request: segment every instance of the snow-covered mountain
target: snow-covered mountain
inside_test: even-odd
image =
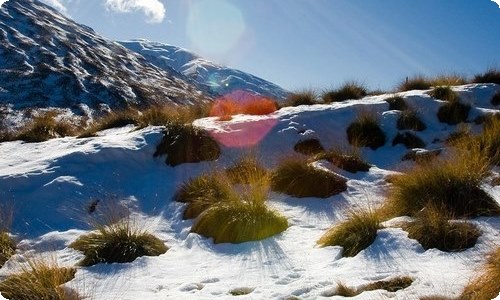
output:
[[[173,69],[189,78],[203,90],[208,90],[213,93],[221,95],[231,94],[235,91],[242,91],[273,98],[277,100],[282,100],[290,93],[277,85],[263,79],[247,73],[211,62],[185,49],[166,44],[144,40],[132,40],[118,42],[131,50],[135,51],[145,57],[148,61],[157,66],[166,70]]]
[[[151,64],[140,55],[116,43],[101,36],[88,27],[74,22],[50,7],[35,0],[17,0],[4,3],[0,9],[0,106],[12,111],[36,108],[71,108],[73,113],[80,114],[104,107],[117,108],[131,104],[140,105],[155,103],[186,103],[199,101],[204,95],[196,86],[185,80],[180,74],[166,67],[159,68]]]

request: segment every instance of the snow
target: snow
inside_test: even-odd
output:
[[[153,158],[153,153],[162,136],[162,127],[150,127],[138,130],[131,126],[103,131],[96,137],[80,139],[71,137],[55,139],[40,143],[6,142],[0,144],[0,199],[14,207],[13,233],[20,242],[20,251],[0,271],[0,276],[5,276],[14,269],[16,257],[27,254],[42,253],[56,255],[61,265],[74,265],[82,258],[80,253],[67,247],[76,238],[90,230],[87,209],[93,198],[122,209],[129,208],[141,226],[155,233],[170,249],[160,257],[142,257],[128,264],[102,264],[78,269],[75,279],[65,285],[77,289],[93,299],[234,299],[229,292],[232,288],[252,291],[239,299],[286,299],[293,296],[303,299],[319,299],[331,296],[340,281],[352,287],[399,276],[410,276],[416,280],[411,286],[395,293],[373,291],[361,293],[354,299],[416,299],[428,295],[457,296],[485,261],[485,256],[500,239],[500,217],[471,220],[483,232],[475,247],[462,252],[447,253],[432,249],[426,251],[396,225],[402,218],[389,221],[378,233],[374,243],[354,257],[344,259],[338,246],[319,248],[315,243],[328,228],[346,218],[346,210],[356,207],[376,206],[383,202],[389,185],[383,178],[410,166],[412,162],[401,162],[401,157],[408,151],[402,145],[392,146],[391,142],[397,132],[395,123],[399,112],[389,111],[385,100],[390,94],[340,103],[285,108],[266,116],[235,116],[231,121],[220,121],[215,118],[197,119],[194,124],[210,132],[222,145],[222,154],[218,161],[168,167],[162,158]],[[282,233],[261,241],[238,244],[213,244],[212,240],[190,232],[192,220],[182,220],[183,205],[172,201],[173,194],[182,182],[214,167],[228,166],[242,154],[254,150],[267,166],[273,168],[282,157],[293,154],[293,145],[299,140],[310,137],[318,137],[325,147],[348,147],[345,131],[358,112],[367,110],[377,113],[387,137],[387,144],[375,151],[368,148],[362,149],[362,156],[373,165],[369,172],[350,173],[336,168],[325,161],[314,163],[318,167],[330,169],[347,178],[348,191],[325,199],[307,198],[299,199],[275,193],[271,193],[269,204],[287,217],[290,227]],[[423,90],[400,93],[409,104],[417,108],[428,128],[418,134],[427,144],[427,149],[443,148],[442,142],[432,143],[435,139],[444,140],[456,127],[437,122],[436,111],[442,102],[431,98]],[[474,105],[477,112],[496,111],[487,100],[500,86],[491,84],[454,87]],[[485,184],[484,189],[500,202],[500,188]],[[474,131],[481,127],[470,123]],[[253,143],[246,144],[250,136]]]

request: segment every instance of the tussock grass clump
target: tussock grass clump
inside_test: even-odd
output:
[[[477,137],[473,138],[471,142],[478,145],[479,151],[489,159],[492,164],[496,165],[500,165],[500,114],[495,114],[495,115],[486,120],[483,126],[483,131]]]
[[[452,90],[449,86],[438,86],[433,89],[429,92],[427,94],[436,99],[437,99],[450,102],[458,101],[459,99],[457,93]]]
[[[359,152],[360,151],[353,151],[346,153],[336,149],[331,150],[323,152],[315,156],[314,159],[319,160],[323,159],[328,161],[339,168],[349,172],[354,173],[359,172],[357,171],[365,172],[369,171],[371,165],[364,161]]]
[[[348,140],[351,145],[357,146],[370,147],[373,151],[384,145],[386,141],[386,137],[385,134],[380,127],[377,119],[375,115],[367,113],[361,113],[353,123],[351,123],[347,129],[347,134]]]
[[[352,82],[347,82],[340,87],[334,90],[325,92],[322,96],[323,102],[326,103],[339,102],[351,99],[355,100],[363,98],[367,95],[367,88],[362,85],[354,81],[350,81]]]
[[[479,229],[471,223],[461,222],[449,222],[454,216],[446,214],[446,209],[440,209],[431,204],[427,206],[416,215],[416,219],[403,227],[408,233],[409,238],[417,240],[422,246],[426,250],[433,248],[448,252],[462,251],[474,246],[481,233]]]
[[[408,149],[418,148],[422,148],[426,145],[421,138],[420,138],[416,135],[410,132],[406,132],[402,134],[398,133],[394,139],[393,138],[392,145],[394,146],[398,144],[402,144]]]
[[[2,267],[5,262],[15,253],[16,247],[14,240],[9,236],[7,232],[0,232],[0,267]]]
[[[348,257],[356,256],[360,252],[372,244],[375,239],[377,234],[377,230],[381,228],[380,223],[380,218],[377,212],[369,210],[361,210],[357,211],[351,211],[347,219],[341,223],[332,227],[319,239],[318,244],[323,247],[339,245],[343,247],[343,256]]]
[[[481,182],[488,172],[488,161],[479,154],[468,153],[462,156],[457,154],[455,158],[444,161],[435,161],[431,164],[418,165],[407,173],[393,178],[392,187],[385,209],[391,216],[416,215],[420,210],[429,205],[434,205],[457,217],[472,217],[484,215],[500,215],[500,207],[493,198],[481,188]]]
[[[349,287],[345,284],[341,282],[337,282],[337,287],[334,295],[338,296],[347,297],[353,297],[358,295],[362,292],[358,292],[357,289],[350,287]]]
[[[320,170],[309,164],[305,160],[295,159],[288,159],[281,162],[271,176],[271,187],[273,191],[284,193],[288,195],[300,198],[307,197],[327,198],[347,190],[347,185],[345,179],[331,172]]]
[[[41,142],[46,141],[53,138],[69,136],[74,134],[75,130],[74,126],[70,123],[66,121],[62,120],[57,121],[56,118],[57,114],[54,112],[48,112],[43,114],[32,119],[21,131],[14,139],[22,140],[28,142]]]
[[[23,266],[21,272],[7,276],[4,280],[0,282],[0,293],[8,299],[15,300],[37,300],[41,299],[62,300],[75,300],[82,299],[75,293],[59,286],[73,279],[76,272],[75,268],[65,268],[57,266],[57,264],[39,260],[32,260],[27,262],[27,266]]]
[[[489,256],[487,261],[483,268],[480,276],[473,281],[465,288],[460,297],[460,299],[475,300],[486,300],[493,299],[499,295],[500,291],[500,285],[498,284],[500,281],[500,247],[497,247]]]
[[[83,266],[89,266],[101,263],[119,263],[132,262],[137,258],[143,256],[157,256],[165,253],[168,249],[163,242],[134,223],[128,217],[115,223],[103,225],[96,225],[97,232],[90,233],[82,236],[69,245],[76,250],[82,251],[85,257],[79,264]]]
[[[449,125],[455,125],[459,123],[464,122],[467,120],[471,107],[470,105],[462,103],[457,100],[456,101],[448,102],[440,107],[438,111],[437,116],[440,122],[445,123]]]
[[[395,292],[404,289],[408,287],[413,283],[414,279],[405,275],[400,277],[396,277],[392,279],[388,280],[377,281],[360,287],[357,289],[349,287],[342,283],[338,283],[337,289],[335,295],[339,296],[348,297],[353,297],[358,295],[366,291],[381,290],[385,290],[389,292]]]
[[[463,76],[459,74],[449,74],[445,75],[439,75],[434,78],[431,80],[432,86],[454,86],[467,84],[467,79]]]
[[[304,90],[299,91],[289,94],[289,95],[286,100],[284,106],[291,106],[310,105],[317,104],[318,102],[318,96],[316,92],[310,89],[306,89]]]
[[[415,76],[410,78],[406,78],[406,80],[400,83],[397,88],[401,92],[413,90],[426,90],[431,88],[432,84],[431,80],[426,77],[421,75],[420,75]]]
[[[497,91],[493,96],[490,102],[491,102],[492,105],[496,106],[500,105],[500,91]]]
[[[95,136],[97,132],[108,129],[115,128],[123,127],[127,125],[133,125],[137,126],[141,124],[140,115],[138,111],[134,109],[130,108],[111,112],[101,117],[89,127],[79,134],[78,138],[82,138],[91,137]]]
[[[400,130],[407,130],[422,131],[426,129],[426,125],[421,120],[417,112],[413,110],[406,110],[402,111],[397,121],[397,128]]]
[[[491,68],[485,72],[481,74],[476,74],[474,77],[473,82],[476,83],[491,83],[500,84],[500,70],[499,70],[495,68]]]
[[[277,110],[277,103],[271,99],[255,96],[253,96],[246,99],[239,101],[229,98],[224,98],[216,101],[213,105],[210,111],[210,116],[214,116],[219,117],[220,120],[230,120],[232,115],[242,114],[253,115],[266,115],[271,113]]]
[[[230,167],[225,170],[227,178],[234,184],[249,184],[262,182],[268,180],[269,172],[265,169],[254,155],[246,155],[241,158]]]
[[[324,149],[319,139],[315,138],[311,138],[309,139],[301,140],[294,145],[294,151],[305,155],[314,155],[322,152]]]
[[[395,96],[391,97],[384,100],[389,103],[389,110],[398,110],[403,111],[409,108],[408,107],[408,106],[404,100],[404,98],[400,96]]]
[[[189,219],[198,217],[201,213],[214,204],[223,201],[228,201],[228,199],[234,198],[231,188],[223,174],[215,173],[211,174],[205,174],[192,179],[181,185],[181,186],[174,196],[174,200],[187,204],[183,216],[184,219]]]
[[[418,149],[419,150],[414,149],[409,151],[402,157],[402,161],[409,160],[415,161],[418,164],[426,164],[431,162],[435,159],[442,153],[441,149],[428,150]]]
[[[241,287],[239,288],[235,288],[229,291],[230,294],[234,296],[239,296],[246,295],[251,293],[256,289],[252,288],[245,287]]]
[[[163,139],[157,147],[154,156],[167,155],[166,160],[167,165],[174,166],[184,163],[191,163],[216,160],[220,155],[220,148],[217,142],[204,130],[197,128],[190,124],[171,123],[166,126]]]

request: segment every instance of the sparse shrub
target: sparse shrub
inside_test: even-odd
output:
[[[454,86],[467,84],[467,80],[464,76],[457,74],[450,74],[446,75],[439,75],[431,80],[432,87],[433,86]]]
[[[200,214],[211,206],[221,201],[228,201],[234,198],[233,193],[227,181],[223,176],[223,174],[213,173],[215,174],[205,174],[192,179],[181,185],[181,186],[174,196],[175,201],[186,203],[187,204],[183,216],[184,219],[189,219],[198,217]]]
[[[366,113],[361,113],[353,123],[351,123],[347,129],[347,134],[348,140],[351,145],[357,146],[361,146],[370,147],[373,151],[385,144],[386,138],[384,133],[380,127],[377,119],[374,115]]]
[[[475,75],[473,81],[475,83],[491,83],[500,84],[500,70],[493,68],[488,69],[485,73]]]
[[[454,102],[459,100],[457,93],[452,90],[449,86],[438,86],[433,89],[429,92],[427,94],[436,99],[437,99],[450,102]]]
[[[73,126],[69,122],[61,120],[55,121],[56,113],[52,112],[48,112],[32,119],[20,132],[14,139],[19,139],[28,142],[42,142],[54,138],[68,136],[74,134],[75,130]]]
[[[448,102],[440,107],[437,114],[439,121],[443,123],[447,123],[449,125],[455,125],[462,122],[465,122],[467,119],[471,108],[470,105],[461,103],[460,101],[455,101],[451,102]]]
[[[125,110],[115,111],[111,112],[103,116],[98,119],[88,128],[81,133],[78,137],[83,138],[95,136],[98,131],[106,130],[107,129],[123,127],[127,125],[133,125],[137,126],[141,125],[141,122],[139,112],[134,109],[130,108]]]
[[[402,134],[398,133],[394,139],[393,138],[392,145],[394,146],[398,144],[402,144],[408,149],[418,148],[422,148],[425,147],[425,144],[422,139],[421,139],[416,135],[410,132],[406,132]]]
[[[491,102],[492,105],[496,106],[500,105],[500,91],[497,91],[493,96],[490,102]]]
[[[40,260],[29,260],[27,266],[23,266],[21,272],[7,276],[4,280],[0,282],[0,293],[8,299],[15,300],[37,300],[41,299],[62,300],[76,300],[81,299],[76,293],[60,287],[63,284],[73,279],[76,271],[74,268],[63,268],[54,263],[50,263]]]
[[[403,82],[399,84],[397,89],[402,92],[406,91],[415,90],[425,90],[429,89],[432,85],[432,82],[427,78],[423,76],[419,75],[418,75],[411,78],[405,78],[407,79]]]
[[[426,125],[422,122],[417,113],[413,110],[406,110],[402,111],[397,121],[397,128],[400,130],[407,130],[422,131],[426,129]]]
[[[493,299],[499,295],[500,291],[500,285],[498,284],[500,281],[500,247],[497,246],[492,253],[488,256],[488,259],[482,271],[480,276],[473,281],[467,286],[465,288],[460,297],[460,299],[475,300],[486,300]]]
[[[297,152],[306,155],[314,155],[324,151],[324,148],[321,143],[319,139],[315,138],[312,138],[308,139],[302,140],[296,143],[294,147],[295,152]]]
[[[317,104],[318,102],[318,97],[315,91],[311,90],[301,90],[303,91],[299,91],[289,94],[285,102],[285,106],[291,106],[310,105]]]
[[[346,180],[336,174],[322,170],[317,169],[303,160],[293,159],[289,159],[281,162],[277,168],[273,173],[271,177],[271,187],[274,191],[284,193],[296,197],[309,197],[326,198],[345,191],[347,188]]]
[[[269,173],[260,163],[257,158],[253,155],[248,155],[241,158],[234,164],[226,169],[226,175],[233,184],[247,184],[258,183],[263,181],[268,180]]]
[[[403,111],[408,109],[408,106],[404,100],[404,98],[400,96],[393,96],[384,100],[389,103],[389,110],[398,110]]]
[[[85,257],[79,264],[83,266],[89,266],[101,263],[119,263],[132,262],[137,258],[143,256],[157,256],[165,253],[168,249],[163,242],[134,223],[129,217],[115,223],[96,226],[97,232],[87,234],[80,237],[68,246],[84,253]]]
[[[334,149],[329,151],[323,152],[317,155],[316,155],[314,159],[319,160],[324,159],[330,162],[337,167],[349,172],[354,173],[360,171],[365,172],[369,171],[371,165],[364,161],[360,155],[359,151],[352,151],[349,153],[345,153],[339,150]]]
[[[218,143],[204,130],[197,128],[190,124],[171,123],[166,126],[163,139],[157,147],[154,156],[167,155],[166,159],[166,163],[171,166],[176,166],[183,163],[191,163],[216,160],[220,154],[220,149]]]
[[[344,84],[340,87],[334,90],[330,91],[324,93],[322,97],[324,103],[340,102],[351,99],[355,100],[363,98],[367,95],[367,91],[365,87],[356,82],[352,81]]]
[[[446,209],[441,209],[432,204],[426,206],[423,210],[417,213],[415,220],[407,224],[404,228],[408,233],[409,238],[417,240],[422,246],[426,250],[433,248],[449,252],[462,251],[474,246],[481,233],[473,224],[462,222],[450,222],[453,216],[447,214]]]
[[[388,212],[390,216],[414,215],[423,208],[431,204],[445,209],[448,213],[458,217],[472,217],[484,215],[500,215],[500,206],[481,187],[481,181],[487,175],[488,163],[484,157],[477,153],[469,153],[462,156],[457,154],[453,159],[442,161],[435,161],[431,164],[418,165],[407,173],[394,178],[388,200],[384,210]]]
[[[368,210],[360,210],[358,211],[351,211],[349,214],[348,219],[334,226],[330,229],[319,239],[318,244],[323,247],[328,246],[343,246],[343,256],[348,257],[356,256],[360,252],[372,244],[375,239],[377,234],[377,230],[381,228],[379,215],[375,212]]]
[[[16,246],[15,243],[10,237],[7,232],[1,232],[0,230],[0,267],[2,267],[5,262],[15,253]]]

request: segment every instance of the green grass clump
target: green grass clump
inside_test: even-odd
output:
[[[204,161],[209,161],[216,160],[220,155],[220,148],[217,142],[204,130],[197,128],[190,124],[171,123],[166,126],[163,139],[157,147],[154,156],[167,155],[166,159],[166,163],[171,166],[176,166],[183,163],[194,163]]]
[[[74,134],[75,130],[74,126],[68,122],[61,120],[57,121],[56,118],[57,114],[53,112],[48,112],[32,119],[13,139],[17,139],[22,140],[28,142],[42,142],[54,138],[68,136]]]
[[[474,77],[473,82],[476,83],[491,83],[500,84],[500,70],[493,68],[491,68],[485,72],[481,74],[476,74]]]
[[[456,101],[448,102],[441,106],[438,111],[437,116],[440,122],[445,123],[449,125],[455,125],[459,123],[464,122],[467,120],[471,107],[470,105],[462,103],[458,100]]]
[[[493,96],[490,102],[491,102],[492,105],[496,106],[500,105],[500,91],[497,91]]]
[[[334,90],[325,92],[322,97],[324,103],[340,102],[351,99],[355,100],[363,98],[367,95],[367,91],[365,87],[357,82],[352,81],[344,84],[340,87]]]
[[[486,300],[493,299],[499,295],[500,291],[500,285],[498,284],[500,281],[500,247],[497,247],[488,257],[486,264],[484,265],[480,276],[473,281],[468,285],[466,287],[462,293],[459,299],[476,300]]]
[[[234,184],[249,184],[262,182],[268,180],[269,172],[265,169],[254,155],[247,155],[242,157],[231,166],[225,169],[227,178]]]
[[[407,130],[422,131],[426,129],[426,125],[421,120],[416,111],[412,110],[406,110],[402,111],[397,121],[397,128],[400,130]]]
[[[384,145],[386,141],[386,137],[385,134],[380,127],[376,116],[366,113],[358,115],[357,119],[352,123],[351,123],[347,129],[347,134],[348,140],[350,144],[359,147],[368,147],[374,150]]]
[[[15,242],[10,237],[7,232],[0,232],[0,267],[2,267],[5,262],[15,253],[16,247]]]
[[[323,159],[328,161],[339,168],[349,172],[354,173],[359,172],[357,171],[365,172],[369,171],[371,165],[364,161],[359,152],[360,151],[351,151],[350,153],[346,153],[339,150],[334,149],[332,150],[323,152],[319,154],[314,157],[315,160],[319,160]]]
[[[231,188],[223,174],[213,173],[215,174],[205,174],[192,179],[183,184],[175,194],[174,199],[179,202],[186,203],[187,205],[184,211],[183,218],[186,219],[196,218],[204,211],[214,204],[215,204],[221,201],[228,201],[228,199],[234,198]]]
[[[408,106],[404,100],[404,98],[400,96],[393,96],[384,100],[389,103],[389,110],[398,110],[403,111],[409,108],[408,107]]]
[[[347,188],[346,180],[339,176],[333,173],[318,169],[307,163],[307,161],[298,159],[289,159],[281,162],[271,176],[271,186],[272,190],[296,197],[309,197],[326,198],[345,191]]]
[[[294,145],[294,151],[305,155],[314,155],[324,151],[324,148],[321,143],[319,139],[314,138],[310,138],[310,139],[301,140]]]
[[[316,92],[310,89],[305,89],[307,90],[303,90],[295,92],[290,94],[285,101],[284,107],[285,106],[291,106],[310,105],[317,104],[318,102],[318,96]]]
[[[481,188],[482,180],[487,176],[488,162],[480,153],[468,153],[462,155],[458,154],[451,159],[443,161],[435,161],[431,164],[418,165],[407,173],[394,178],[388,200],[385,207],[391,216],[416,215],[420,210],[429,205],[433,205],[443,208],[448,213],[457,217],[474,217],[484,215],[500,215],[500,207],[493,198]]]
[[[436,99],[437,99],[450,102],[458,101],[459,99],[457,93],[452,90],[449,86],[438,86],[433,89],[429,92],[427,94]]]
[[[143,229],[139,229],[130,219],[126,218],[115,223],[104,225],[96,225],[97,232],[90,233],[82,236],[69,245],[76,250],[82,251],[85,257],[79,264],[83,266],[89,266],[101,263],[119,263],[132,262],[137,258],[143,256],[157,256],[165,253],[168,249],[163,242]]]
[[[410,132],[406,132],[402,134],[398,133],[394,139],[393,138],[392,145],[394,146],[398,144],[402,144],[408,149],[420,148],[424,148],[426,144],[416,135]]]
[[[433,248],[448,252],[462,251],[474,246],[481,233],[477,227],[470,223],[460,222],[449,222],[453,217],[447,214],[445,209],[440,209],[431,204],[427,206],[417,214],[415,220],[407,224],[404,228],[408,233],[409,238],[417,240],[422,246],[426,250]]]
[[[7,276],[4,280],[0,282],[0,292],[4,298],[15,300],[38,300],[42,299],[59,300],[75,300],[82,299],[75,293],[59,286],[73,279],[77,270],[73,268],[63,268],[51,263],[40,261],[28,261],[28,266],[23,266],[21,272]]]
[[[398,85],[397,89],[402,92],[406,91],[415,90],[426,90],[431,88],[432,84],[431,80],[423,76],[419,75],[418,75],[411,78],[408,78],[404,81]]]
[[[372,244],[375,239],[377,234],[377,230],[381,228],[380,223],[380,218],[378,213],[368,210],[358,211],[351,211],[349,215],[348,219],[339,224],[334,226],[330,229],[319,239],[318,244],[323,247],[330,246],[343,246],[343,257],[351,257],[355,256],[360,252]]]

